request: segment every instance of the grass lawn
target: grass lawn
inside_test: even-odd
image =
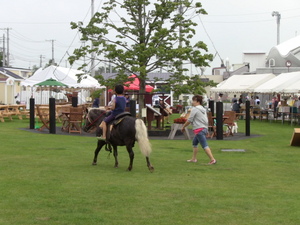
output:
[[[91,165],[96,142],[95,137],[87,137],[33,133],[19,129],[30,126],[28,120],[16,120],[0,123],[1,146],[0,151],[0,188],[1,196],[0,225],[66,224],[87,225],[99,224],[110,225],[119,224],[126,225],[187,224],[232,225],[251,224],[256,225],[277,224],[300,225],[300,147],[289,146],[294,126],[287,124],[251,121],[251,133],[262,136],[238,141],[220,140],[208,140],[218,164],[210,166],[205,165],[209,160],[203,151],[199,152],[198,163],[186,163],[192,154],[191,140],[151,140],[153,150],[151,161],[155,168],[154,174],[148,171],[145,160],[136,144],[134,165],[131,172],[126,172],[129,162],[127,151],[123,147],[119,147],[119,168],[115,170],[113,156],[104,151],[100,152],[97,166]],[[222,148],[233,148],[246,149],[246,152],[221,152]],[[239,121],[239,131],[244,132],[244,121]]]

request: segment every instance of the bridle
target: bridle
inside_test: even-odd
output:
[[[106,111],[103,112],[103,113],[99,115],[96,119],[91,122],[89,115],[87,116],[87,120],[91,123],[87,126],[86,127],[87,131],[89,127],[90,128],[95,125],[96,122],[105,114],[106,114]]]

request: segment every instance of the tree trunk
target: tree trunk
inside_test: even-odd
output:
[[[144,96],[145,92],[145,81],[144,79],[140,79],[139,77],[140,83],[139,98],[138,105],[139,103],[139,111],[138,118],[142,118],[142,109],[145,108],[145,94]]]

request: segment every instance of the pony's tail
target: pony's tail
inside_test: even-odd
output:
[[[147,129],[142,119],[136,119],[135,123],[136,135],[136,140],[138,141],[139,147],[141,151],[144,156],[149,157],[152,150],[150,142],[149,142]]]

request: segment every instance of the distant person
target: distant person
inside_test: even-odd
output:
[[[108,110],[111,110],[111,106],[113,105],[115,97],[116,97],[115,91],[112,91],[112,95],[111,100],[108,104],[107,107]]]
[[[221,102],[222,102],[223,94],[224,93],[219,93],[219,96],[218,101]]]
[[[100,99],[98,97],[94,99],[92,106],[92,108],[99,108],[100,103]]]
[[[255,105],[255,101],[253,96],[251,96],[250,102],[250,106],[254,107],[253,106]]]
[[[156,94],[152,96],[152,106],[158,106],[159,108],[159,103],[160,97]]]
[[[294,106],[298,108],[299,110],[300,106],[300,98],[299,96],[297,101],[295,101]]]
[[[238,100],[238,104],[241,106],[242,103],[243,105],[243,96],[241,94]]]
[[[194,106],[188,119],[182,127],[181,131],[185,133],[185,128],[191,124],[193,125],[193,131],[195,135],[195,136],[192,142],[193,148],[193,155],[191,159],[187,160],[187,162],[191,162],[195,163],[197,162],[198,144],[202,144],[201,145],[207,155],[210,159],[210,161],[208,164],[212,165],[217,163],[216,159],[214,158],[210,148],[207,143],[206,136],[206,135],[208,131],[208,119],[206,110],[202,105],[203,101],[203,97],[199,95],[195,95],[192,99],[192,105]]]
[[[258,96],[256,96],[255,103],[255,105],[260,105],[260,100]]]
[[[232,106],[232,111],[235,111],[236,113],[240,113],[240,106],[237,101],[238,100],[235,100]]]
[[[232,104],[234,104],[235,100],[237,103],[237,99],[235,94],[234,97],[232,99]]]
[[[277,97],[274,97],[273,102],[273,108],[274,118],[277,118],[278,116],[278,109],[279,101]]]
[[[130,107],[130,98],[127,92],[124,96],[126,100],[126,107]]]

